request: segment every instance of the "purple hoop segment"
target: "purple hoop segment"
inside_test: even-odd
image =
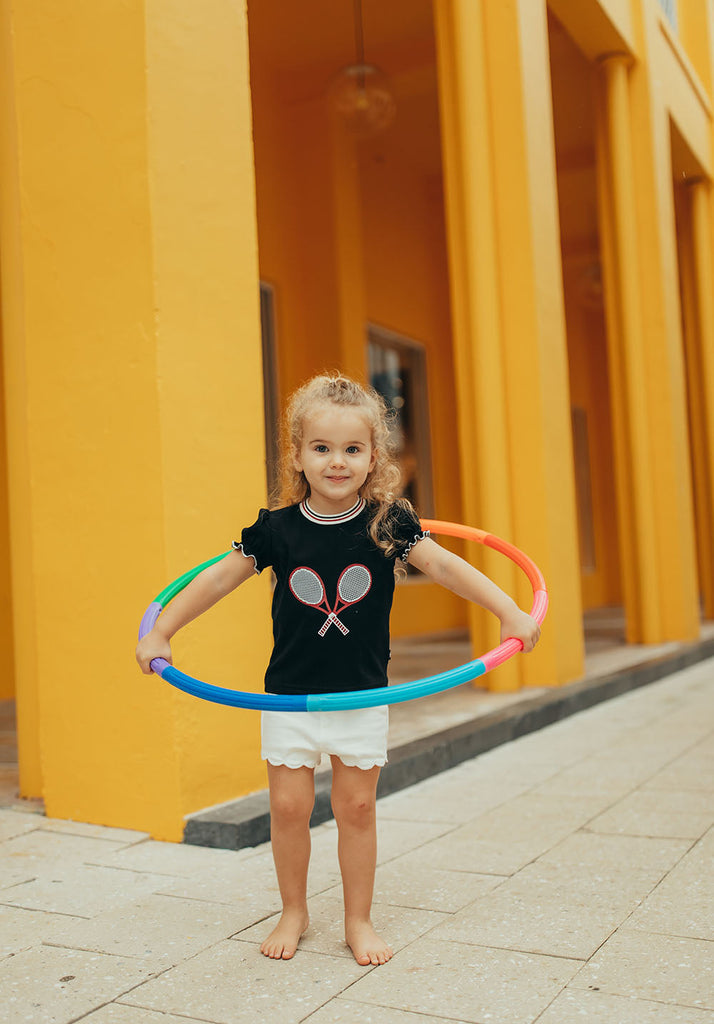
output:
[[[282,695],[239,691],[206,683],[180,671],[161,658],[152,659],[151,669],[174,687],[199,698],[224,705],[249,709],[299,711],[357,709],[397,703],[433,694],[475,679],[503,663],[522,649],[522,643],[515,639],[509,639],[480,657],[455,668],[412,682],[374,689],[326,694]],[[544,621],[548,606],[548,595],[543,577],[537,566],[522,551],[492,534],[468,526],[440,521],[422,519],[421,524],[424,530],[477,542],[505,554],[525,572],[533,588],[533,602],[530,615],[540,624]],[[139,635],[140,640],[151,630],[168,602],[205,568],[229,554],[225,552],[179,577],[150,604],[141,620]]]

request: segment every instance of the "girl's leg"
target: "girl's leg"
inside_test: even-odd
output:
[[[309,822],[314,802],[314,770],[306,767],[294,769],[284,766],[275,766],[268,763],[271,822],[271,843],[283,908],[280,920],[275,928],[261,946],[261,953],[273,959],[290,959],[295,953],[299,940],[309,924],[306,892],[311,843],[310,839]]]
[[[380,771],[379,767],[367,770],[347,766],[334,755],[331,759],[333,772],[332,805],[338,829],[338,852],[343,884],[345,908],[345,937],[359,965],[385,964],[394,955],[391,949],[375,931],[371,922],[371,911],[376,863],[376,789]]]

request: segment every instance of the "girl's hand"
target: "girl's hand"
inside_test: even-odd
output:
[[[136,650],[136,659],[144,674],[151,674],[152,670],[149,663],[155,658],[163,658],[172,665],[172,655],[169,641],[154,628],[138,644]]]
[[[514,638],[522,642],[524,654],[531,652],[540,638],[540,626],[530,615],[517,608],[513,613],[506,614],[501,620],[501,643],[510,638]]]

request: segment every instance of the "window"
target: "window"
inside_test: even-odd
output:
[[[380,327],[370,325],[368,329],[368,361],[370,384],[383,396],[392,415],[392,434],[402,471],[403,495],[412,501],[422,517],[433,517],[433,496],[431,450],[426,373],[426,354],[422,345]]]

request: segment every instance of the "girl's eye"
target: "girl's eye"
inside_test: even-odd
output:
[[[349,446],[347,449],[348,454],[358,454],[360,450],[357,446]]]
[[[321,445],[321,444],[315,446],[315,451],[319,453],[323,453],[327,451],[328,449],[326,445]]]

